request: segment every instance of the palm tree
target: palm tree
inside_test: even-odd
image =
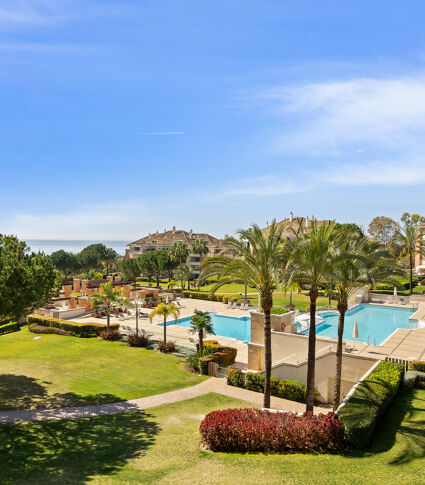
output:
[[[207,243],[204,239],[200,238],[198,238],[192,243],[191,248],[191,253],[199,255],[200,259],[201,261],[203,256],[209,253],[209,249],[208,248]]]
[[[301,287],[298,282],[294,281],[290,282],[292,283],[288,283],[283,286],[284,297],[288,291],[290,292],[290,296],[289,305],[288,305],[291,309],[295,307],[292,303],[292,296],[294,291],[298,292],[298,294],[301,290]]]
[[[179,308],[173,304],[168,304],[160,303],[157,308],[152,311],[149,316],[150,323],[152,321],[153,317],[157,315],[163,315],[163,340],[166,345],[166,337],[167,319],[170,315],[174,317],[175,320],[177,320],[180,314]]]
[[[401,224],[399,230],[397,230],[393,238],[393,240],[401,245],[408,252],[409,260],[410,281],[409,288],[409,294],[413,295],[413,277],[414,255],[418,234],[420,224],[424,222],[424,218],[415,213],[411,215],[405,211],[401,218]]]
[[[290,256],[287,263],[287,269],[290,274],[288,282],[297,281],[302,281],[309,285],[310,309],[310,321],[308,347],[307,384],[306,411],[312,412],[314,408],[315,382],[316,327],[316,303],[319,292],[318,289],[319,282],[331,273],[332,257],[332,245],[337,234],[334,222],[328,226],[323,224],[319,226],[314,219],[308,232],[301,225],[299,231],[294,232],[295,239],[291,243],[292,248]]]
[[[181,285],[183,291],[185,288],[185,283],[187,280],[188,286],[188,290],[190,290],[190,279],[192,275],[192,269],[190,265],[185,263],[185,264],[180,265],[177,271],[176,277],[181,280]]]
[[[100,285],[101,292],[92,294],[89,297],[92,303],[93,309],[102,309],[106,312],[107,318],[107,330],[110,331],[110,316],[111,310],[118,306],[126,305],[129,303],[127,298],[124,297],[122,291],[118,291],[114,290],[112,282],[108,282]]]
[[[206,312],[199,310],[195,309],[194,314],[191,318],[190,322],[191,326],[191,333],[198,333],[199,343],[199,355],[202,356],[203,352],[203,342],[204,334],[215,334],[211,320],[211,316]]]
[[[202,280],[217,275],[219,279],[212,287],[211,294],[226,283],[246,283],[251,287],[256,287],[260,294],[260,300],[264,315],[265,376],[264,399],[264,407],[270,408],[270,382],[272,358],[271,353],[271,329],[270,314],[273,303],[273,290],[282,282],[286,260],[285,242],[282,237],[283,228],[276,225],[276,221],[272,222],[268,235],[264,235],[258,225],[252,225],[248,230],[238,230],[239,239],[228,237],[223,242],[224,247],[231,249],[234,257],[222,255],[211,257],[204,261],[202,265],[203,269]]]
[[[169,253],[173,260],[180,266],[184,263],[186,263],[187,258],[189,254],[189,250],[187,245],[181,241],[178,241],[173,243],[169,250]]]

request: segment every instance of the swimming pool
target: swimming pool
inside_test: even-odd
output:
[[[249,341],[251,328],[250,321],[250,317],[242,317],[240,318],[229,316],[212,313],[209,313],[213,326],[215,334],[219,336],[230,337],[244,341]],[[191,317],[183,317],[185,318],[178,319],[177,322],[173,321],[167,322],[167,326],[172,325],[176,325],[186,327],[190,327],[190,321]]]
[[[416,324],[416,320],[409,320],[409,317],[417,310],[413,309],[363,304],[356,307],[346,312],[343,338],[346,340],[352,340],[368,343],[368,335],[370,338],[370,343],[373,344],[375,339],[378,346],[398,328],[415,328]],[[332,337],[337,338],[338,317],[338,313],[320,314],[324,322],[316,326],[316,332],[317,336],[322,337]],[[355,321],[358,325],[359,337],[353,340],[353,331]]]

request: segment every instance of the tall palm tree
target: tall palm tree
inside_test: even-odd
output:
[[[190,290],[190,279],[192,276],[192,269],[190,265],[185,263],[181,265],[180,265],[177,271],[176,277],[181,280],[181,285],[183,291],[185,288],[185,282],[189,283],[188,284],[188,290]]]
[[[169,250],[169,253],[173,260],[180,266],[184,263],[186,263],[187,258],[189,254],[189,250],[187,245],[181,241],[178,241],[173,243]]]
[[[318,225],[317,221],[313,220],[308,231],[300,225],[300,230],[294,233],[295,238],[291,243],[291,253],[287,263],[287,269],[290,274],[288,282],[297,281],[302,281],[309,285],[310,309],[310,321],[308,347],[307,384],[306,411],[313,411],[314,407],[315,379],[316,330],[316,303],[319,292],[318,285],[327,275],[331,273],[332,257],[332,246],[337,234],[335,223],[328,225]]]
[[[354,233],[346,234],[345,230],[341,237],[337,238],[333,247],[333,262],[330,276],[335,285],[335,291],[337,299],[337,308],[339,313],[338,324],[338,333],[336,357],[336,365],[333,408],[334,412],[338,408],[340,401],[341,389],[342,353],[345,316],[348,309],[348,303],[350,298],[360,286],[369,283],[374,283],[385,280],[390,281],[392,276],[400,272],[389,252],[376,242],[370,242],[364,234]]]
[[[207,241],[201,238],[198,238],[192,243],[191,248],[191,252],[194,254],[199,255],[201,261],[203,256],[209,253],[209,250],[207,245]]]
[[[211,322],[211,316],[206,312],[199,310],[195,309],[194,314],[191,318],[190,323],[191,324],[190,331],[198,334],[199,342],[199,355],[202,356],[203,352],[203,342],[204,334],[211,334],[215,335],[213,325]]]
[[[294,309],[294,305],[292,305],[292,300],[293,292],[295,291],[299,293],[301,291],[301,287],[298,282],[294,281],[290,282],[292,283],[288,283],[283,286],[284,297],[289,290],[290,294],[289,307]]]
[[[424,222],[424,218],[415,213],[411,215],[405,211],[401,218],[401,225],[394,235],[393,240],[401,245],[408,252],[409,260],[410,281],[409,284],[409,294],[413,295],[413,277],[414,255],[416,247],[418,232],[420,224]]]
[[[152,321],[153,317],[157,315],[163,315],[163,340],[166,345],[166,338],[167,318],[172,315],[176,321],[180,314],[180,310],[176,305],[172,304],[168,304],[160,303],[157,308],[152,311],[149,316],[150,323]]]
[[[228,237],[223,242],[224,247],[229,248],[235,257],[222,255],[211,257],[204,261],[202,265],[203,269],[202,278],[207,279],[213,276],[218,276],[219,280],[214,284],[211,290],[212,294],[223,285],[229,283],[246,283],[251,287],[256,287],[260,295],[260,301],[264,314],[265,377],[264,398],[264,407],[270,408],[270,382],[272,358],[271,351],[271,327],[270,314],[273,303],[273,290],[282,282],[286,260],[285,242],[282,236],[283,228],[276,225],[276,221],[272,222],[268,235],[264,235],[258,225],[252,225],[248,230],[238,230],[239,239]]]
[[[129,303],[128,299],[123,296],[123,292],[115,290],[111,281],[100,285],[101,292],[92,294],[88,297],[92,303],[93,308],[98,309],[102,309],[106,312],[107,318],[107,330],[110,331],[110,315],[112,310],[118,306],[128,305]]]

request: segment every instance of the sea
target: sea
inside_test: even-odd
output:
[[[69,252],[78,253],[88,245],[98,243],[103,243],[106,247],[114,249],[118,254],[123,256],[125,253],[126,246],[131,241],[111,240],[51,240],[31,239],[26,241],[27,245],[35,252],[41,251],[48,255],[58,250],[62,249]]]

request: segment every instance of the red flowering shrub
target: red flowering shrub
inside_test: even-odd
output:
[[[214,451],[265,452],[279,453],[300,451],[305,452],[334,452],[340,450],[343,444],[343,428],[336,415],[332,413],[315,415],[311,413],[298,414],[283,412],[274,413],[269,411],[250,408],[244,409],[230,409],[219,411],[214,411],[206,415],[200,426],[200,431],[203,444],[207,446]]]

